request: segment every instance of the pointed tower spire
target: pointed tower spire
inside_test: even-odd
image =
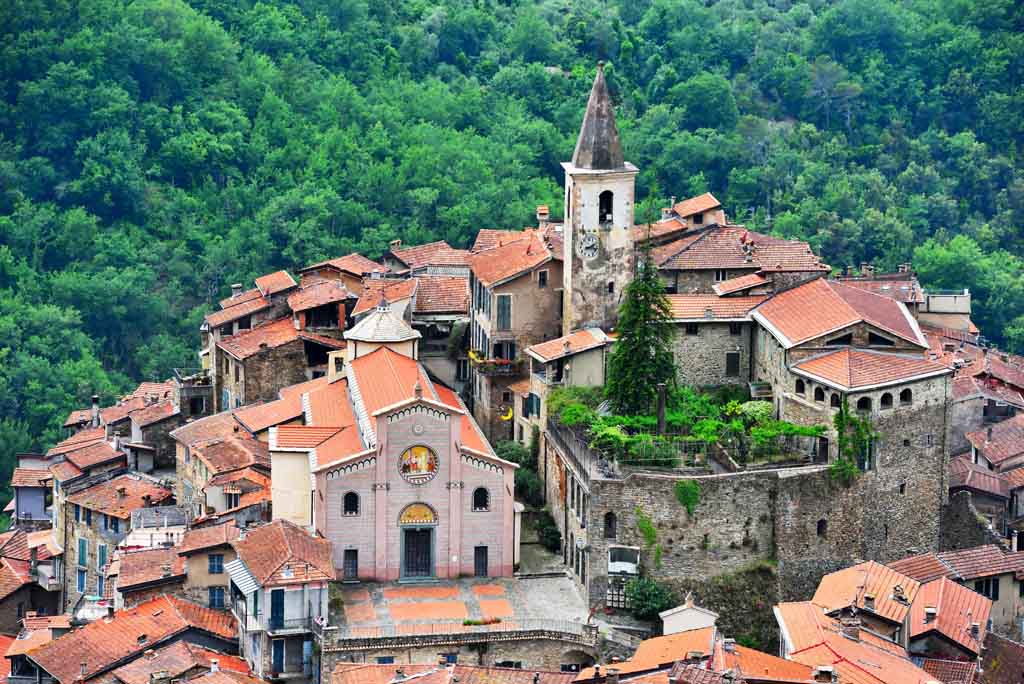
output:
[[[600,170],[620,169],[624,167],[624,159],[614,113],[604,74],[604,63],[600,60],[589,98],[572,160],[572,164],[578,168]]]

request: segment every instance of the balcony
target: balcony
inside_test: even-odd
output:
[[[317,618],[313,616],[292,617],[268,616],[262,613],[248,614],[246,610],[246,603],[240,600],[230,605],[230,610],[239,622],[240,626],[244,632],[257,632],[264,631],[271,635],[276,636],[313,632],[315,626],[321,632],[324,626],[316,624]]]

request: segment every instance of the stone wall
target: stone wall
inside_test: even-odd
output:
[[[965,433],[982,429],[984,425],[984,409],[986,400],[979,395],[960,400],[954,400],[951,404],[949,428],[947,438],[949,453],[954,455],[970,451],[971,447]]]
[[[243,394],[243,403],[248,404],[260,401],[272,401],[277,399],[280,389],[310,379],[307,373],[307,360],[305,352],[304,341],[300,339],[281,346],[263,351],[245,360],[243,374],[244,387]]]
[[[686,326],[682,324],[677,325],[673,346],[678,380],[681,384],[699,387],[730,384],[746,384],[750,377],[750,328],[752,324],[748,322],[737,323],[739,334],[732,334],[730,323],[726,322],[697,323],[697,335],[686,334]],[[726,353],[739,351],[740,355],[739,373],[734,376],[726,375]]]
[[[941,514],[939,551],[952,551],[990,544],[1005,546],[1003,539],[999,537],[973,504],[971,492],[961,491],[949,496],[948,502],[942,509]]]
[[[176,442],[171,438],[169,433],[184,423],[184,418],[179,414],[141,428],[142,442],[155,448],[154,459],[157,468],[169,468],[175,465]]]

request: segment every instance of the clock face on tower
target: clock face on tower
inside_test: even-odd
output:
[[[585,259],[591,259],[597,256],[599,247],[597,234],[591,233],[585,233],[580,238],[577,251],[580,256]]]

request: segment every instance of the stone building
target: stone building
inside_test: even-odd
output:
[[[470,251],[452,248],[446,241],[438,241],[416,246],[403,246],[401,240],[392,240],[382,259],[385,267],[392,273],[403,275],[433,275],[466,277],[470,274],[467,260]]]
[[[697,387],[731,385],[747,385],[753,378],[752,342],[756,325],[751,321],[750,312],[767,299],[767,295],[742,295],[723,297],[712,295],[685,295],[669,294],[672,320],[676,325],[673,348],[679,384]]]
[[[226,565],[235,560],[237,555],[232,543],[240,537],[241,533],[239,526],[233,520],[203,528],[195,528],[188,531],[182,540],[173,550],[182,559],[186,578],[183,588],[183,595],[194,602],[215,609],[226,609],[229,605],[230,596],[228,576],[226,572]]]
[[[174,443],[168,434],[180,425],[184,420],[175,400],[165,400],[130,412],[128,416],[130,421],[130,442],[123,444],[129,457],[129,466],[134,470],[147,473],[159,468],[165,469],[174,465]]]
[[[963,454],[950,459],[949,468],[949,492],[951,497],[960,491],[970,492],[972,505],[987,521],[994,532],[1005,537],[1009,534],[1008,525],[1011,512],[1010,507],[1011,485],[1009,478],[1004,474],[991,471],[987,467],[973,462],[969,455]]]
[[[300,269],[299,273],[304,277],[313,276],[324,279],[337,280],[343,283],[348,291],[358,296],[362,294],[364,281],[365,278],[378,274],[382,276],[387,273],[387,268],[357,253],[353,253],[345,256],[317,263]]]
[[[59,564],[59,554],[55,554],[48,544],[35,542],[33,536],[48,535],[45,531],[32,533],[17,528],[0,534],[0,629],[3,633],[17,634],[21,620],[31,613],[52,614],[59,612],[60,583],[55,580],[55,569]]]

